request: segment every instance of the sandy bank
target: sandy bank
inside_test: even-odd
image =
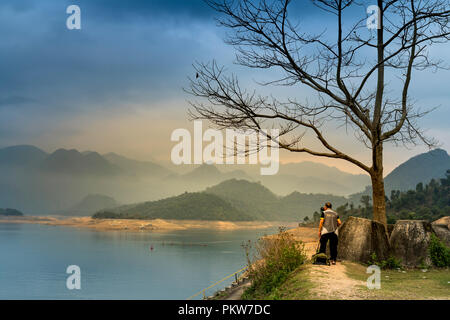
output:
[[[102,219],[93,219],[89,217],[50,217],[52,216],[42,217],[29,216],[25,217],[4,218],[0,219],[0,223],[18,223],[41,224],[55,226],[65,226],[83,228],[88,228],[100,231],[166,231],[179,230],[202,229],[222,231],[245,230],[267,229],[268,228],[282,226],[291,227],[297,224],[294,222],[265,222],[261,221],[243,222],[216,221],[180,220],[165,220],[161,219],[149,220]]]

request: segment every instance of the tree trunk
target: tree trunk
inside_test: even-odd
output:
[[[380,142],[373,150],[373,166],[371,172],[371,176],[373,195],[373,220],[377,221],[381,223],[387,228],[386,208],[385,193],[383,173],[383,148]]]
[[[382,171],[378,172],[371,176],[372,181],[373,197],[373,220],[377,221],[383,224],[387,227],[386,209],[384,184]]]

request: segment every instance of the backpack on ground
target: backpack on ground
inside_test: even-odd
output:
[[[320,239],[316,250],[316,254],[313,255],[311,259],[312,260],[312,264],[317,265],[330,265],[330,261],[326,253],[319,253]]]

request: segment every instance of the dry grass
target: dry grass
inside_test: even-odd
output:
[[[246,247],[248,263],[248,274],[252,282],[252,286],[244,293],[244,299],[257,299],[267,295],[277,289],[287,278],[291,272],[295,270],[306,261],[306,256],[304,250],[304,246],[302,242],[295,239],[291,234],[280,227],[280,231],[276,236],[266,237],[259,240],[255,246],[255,256],[252,261],[250,257],[251,246]]]

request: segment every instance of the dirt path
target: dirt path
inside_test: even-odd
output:
[[[364,299],[357,287],[365,284],[364,282],[352,279],[347,276],[345,264],[339,262],[335,265],[328,266],[308,264],[307,269],[309,279],[314,285],[310,292],[312,299]],[[317,229],[313,228],[304,228],[300,227],[288,231],[296,238],[304,242],[305,254],[310,257],[316,252],[318,242]]]
[[[328,266],[318,265],[313,265],[308,262],[307,269],[303,272],[307,272],[309,281],[314,284],[309,293],[310,299],[315,300],[361,300],[366,298],[358,287],[365,285],[365,282],[352,279],[347,276],[346,271],[346,266],[339,262],[335,265]],[[227,297],[223,300],[240,300],[243,293],[250,285],[250,281],[237,287],[227,295]]]
[[[309,265],[307,270],[310,281],[314,283],[314,287],[310,290],[311,298],[314,299],[327,299],[350,300],[360,300],[365,298],[361,294],[360,290],[358,290],[358,286],[365,285],[364,281],[355,280],[348,277],[346,273],[346,266],[339,262],[335,265],[328,266],[318,265]]]

